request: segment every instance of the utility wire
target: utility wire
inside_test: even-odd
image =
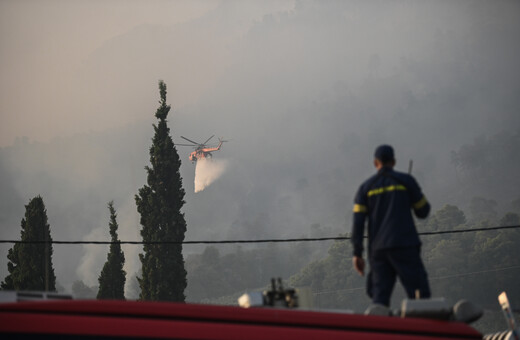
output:
[[[512,266],[492,269],[488,270],[469,272],[443,276],[429,277],[428,279],[429,281],[449,279],[454,278],[473,275],[477,274],[481,274],[501,271],[515,269],[519,269],[520,265],[515,265],[517,266]],[[314,295],[330,294],[334,293],[345,292],[350,292],[367,289],[364,287],[357,287],[355,288],[350,288],[335,290],[313,292]]]
[[[520,228],[520,225],[514,225],[512,226],[500,226],[484,228],[459,229],[459,230],[440,231],[432,232],[427,232],[419,233],[419,235],[424,235],[426,236],[431,235],[446,234],[463,233],[470,232],[485,231],[494,230],[511,229]]]
[[[518,266],[512,266],[506,267],[487,270],[470,272],[443,276],[440,276],[429,278],[430,281],[437,280],[447,279],[460,277],[473,275],[477,274],[481,274],[495,272],[513,269],[519,269],[520,265],[516,265]]]
[[[115,242],[109,241],[58,241],[54,240],[50,242],[42,241],[0,240],[0,243],[29,244],[43,244],[47,243],[56,244],[95,244],[102,245],[119,244],[148,245],[175,244],[230,244],[253,243],[279,243],[302,242],[325,241],[335,240],[334,241],[348,240],[352,238],[349,236],[338,236],[336,237],[304,238],[269,239],[245,240],[221,240],[183,241],[119,241]],[[466,233],[471,232],[486,231],[510,229],[515,229],[520,228],[520,225],[515,225],[511,226],[500,226],[484,228],[460,229],[456,230],[440,231],[418,233],[423,236],[447,234]]]

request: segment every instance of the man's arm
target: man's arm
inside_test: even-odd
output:
[[[364,274],[365,261],[362,257],[363,249],[363,241],[365,221],[368,213],[367,198],[363,191],[361,186],[356,195],[355,202],[353,210],[353,224],[352,229],[351,242],[353,246],[353,264],[355,269],[360,275]]]
[[[412,184],[410,188],[410,192],[412,204],[412,207],[416,216],[423,219],[427,217],[430,211],[431,207],[429,203],[414,178],[412,176]]]
[[[363,250],[363,240],[365,220],[367,214],[367,210],[366,206],[355,204],[354,207],[354,220],[353,224],[351,241],[353,246],[353,265],[355,270],[362,276],[364,275],[364,270],[365,264],[364,260],[362,256]]]
[[[352,229],[351,242],[353,246],[353,255],[361,258],[363,251],[363,243],[364,229],[365,221],[367,213],[367,207],[363,205],[359,204],[355,204],[354,207],[353,225]]]
[[[360,276],[364,276],[365,261],[364,260],[362,257],[354,256],[353,259],[353,266]]]
[[[419,218],[423,219],[427,217],[430,211],[431,207],[425,196],[423,195],[421,199],[415,203],[413,205],[415,215]]]

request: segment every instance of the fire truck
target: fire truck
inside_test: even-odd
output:
[[[256,308],[244,309],[240,307],[152,302],[83,300],[82,301],[38,301],[4,304],[0,306],[0,334],[3,339],[190,339],[207,340],[242,339],[258,340],[273,339],[295,340],[318,339],[377,339],[381,340],[400,339],[482,339],[482,335],[465,323],[414,318],[409,319],[384,316],[363,315],[270,308]]]
[[[386,340],[405,339],[411,340],[450,339],[520,340],[520,330],[516,325],[506,292],[501,293],[498,298],[510,330],[484,336],[468,324],[482,317],[482,309],[468,301],[461,300],[451,307],[443,298],[403,300],[400,310],[393,312],[383,306],[367,309],[364,315],[347,312],[306,310],[297,308],[309,306],[310,289],[283,289],[280,278],[277,286],[273,278],[272,289],[261,292],[246,293],[238,299],[239,306],[224,306],[160,302],[93,300],[72,300],[72,296],[49,292],[18,292],[0,291],[0,338],[5,339],[184,339],[211,340],[238,339],[260,340],[271,339],[295,340],[338,339]]]
[[[209,340],[240,339],[260,340],[273,339],[293,340],[321,339],[333,340],[338,339],[376,339],[380,340],[403,339],[417,340],[436,339],[482,339],[483,335],[464,322],[414,317],[386,316],[281,308],[269,306],[245,308],[234,306],[226,306],[157,302],[93,300],[73,300],[58,294],[47,293],[42,299],[32,296],[30,292],[12,292],[11,302],[0,302],[0,338],[5,339],[186,339]]]

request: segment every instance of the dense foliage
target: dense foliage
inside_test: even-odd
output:
[[[223,252],[226,250],[212,246],[206,247],[202,253],[188,256],[186,263],[189,283],[187,293],[190,301],[199,302],[208,302],[215,298],[250,289],[259,289],[268,284],[273,277],[286,277],[295,273],[308,263],[312,257],[311,247],[305,242],[288,246],[272,244],[256,249],[246,249],[239,247],[230,252]]]
[[[187,261],[189,277],[188,296],[191,301],[230,304],[236,304],[237,298],[245,291],[264,289],[268,284],[271,277],[282,276],[291,287],[310,287],[313,293],[315,308],[326,308],[347,309],[363,312],[370,302],[365,292],[365,278],[358,276],[352,268],[352,250],[350,241],[336,241],[329,248],[326,256],[317,256],[311,252],[318,244],[301,243],[289,246],[270,245],[248,250],[240,249],[223,254],[215,246],[208,247],[199,255],[191,255]],[[520,280],[520,260],[517,249],[520,242],[520,229],[504,229],[495,231],[484,231],[422,236],[422,254],[429,276],[433,297],[444,297],[454,303],[461,299],[467,299],[486,309],[485,317],[477,324],[482,331],[497,331],[503,328],[502,314],[492,312],[500,309],[496,298],[501,291],[507,292],[513,306],[520,306],[520,292],[517,287]],[[512,201],[511,210],[498,219],[498,204],[493,200],[476,197],[470,200],[469,217],[457,206],[448,204],[436,211],[426,220],[418,223],[418,232],[428,232],[483,228],[498,226],[518,226],[520,222],[520,209],[516,209],[518,200]],[[393,308],[399,308],[400,301],[405,297],[404,290],[397,284],[392,298]]]
[[[126,282],[125,273],[123,269],[125,258],[123,252],[122,252],[117,233],[118,225],[116,218],[117,217],[115,209],[113,206],[113,201],[108,203],[108,208],[110,212],[110,220],[109,224],[111,239],[110,251],[107,256],[107,260],[99,277],[99,290],[97,296],[98,299],[125,299],[124,292],[125,280]]]
[[[137,209],[141,216],[140,221],[142,226],[141,235],[144,242],[165,241],[182,242],[185,236],[186,226],[184,215],[181,211],[185,192],[182,186],[182,181],[179,170],[181,162],[170,135],[166,120],[170,107],[166,102],[166,84],[160,80],[159,85],[161,101],[155,115],[159,121],[158,125],[154,125],[155,134],[152,140],[153,144],[150,148],[150,159],[151,167],[146,167],[148,184],[141,188],[135,198],[137,205]],[[178,301],[182,303],[185,299],[184,291],[187,283],[181,244],[145,244],[143,248],[144,254],[139,255],[142,265],[142,276],[138,278],[141,289],[140,299],[145,300]]]
[[[56,291],[56,279],[52,263],[52,240],[45,206],[41,196],[36,196],[25,206],[26,210],[25,215],[21,222],[21,241],[28,242],[32,241],[45,242],[43,243],[17,243],[8,251],[8,268],[9,274],[1,285],[2,289],[15,290],[25,290]]]
[[[485,231],[423,236],[422,254],[428,273],[434,296],[442,296],[455,300],[466,298],[493,309],[498,306],[496,298],[502,290],[510,291],[514,305],[520,305],[520,295],[517,291],[517,284],[520,280],[520,259],[517,255],[517,248],[520,243],[520,229],[506,229],[497,231]],[[358,295],[366,295],[363,286],[352,269],[351,259],[352,253],[350,243],[346,241],[334,243],[331,247],[327,258],[314,262],[304,268],[289,281],[296,286],[311,286],[315,292],[328,291],[329,297],[321,298],[321,303],[330,308],[351,308],[363,310],[368,300]],[[419,232],[428,231],[439,231],[490,227],[498,225],[519,225],[519,214],[510,212],[499,220],[481,220],[471,223],[466,222],[465,214],[454,205],[445,205],[419,226]],[[398,302],[404,295],[400,288],[396,288],[393,301]]]

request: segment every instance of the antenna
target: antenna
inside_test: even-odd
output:
[[[511,306],[507,297],[506,292],[502,292],[499,296],[498,299],[503,311],[505,317],[512,334],[514,339],[519,340],[520,338],[515,322],[514,317]]]

